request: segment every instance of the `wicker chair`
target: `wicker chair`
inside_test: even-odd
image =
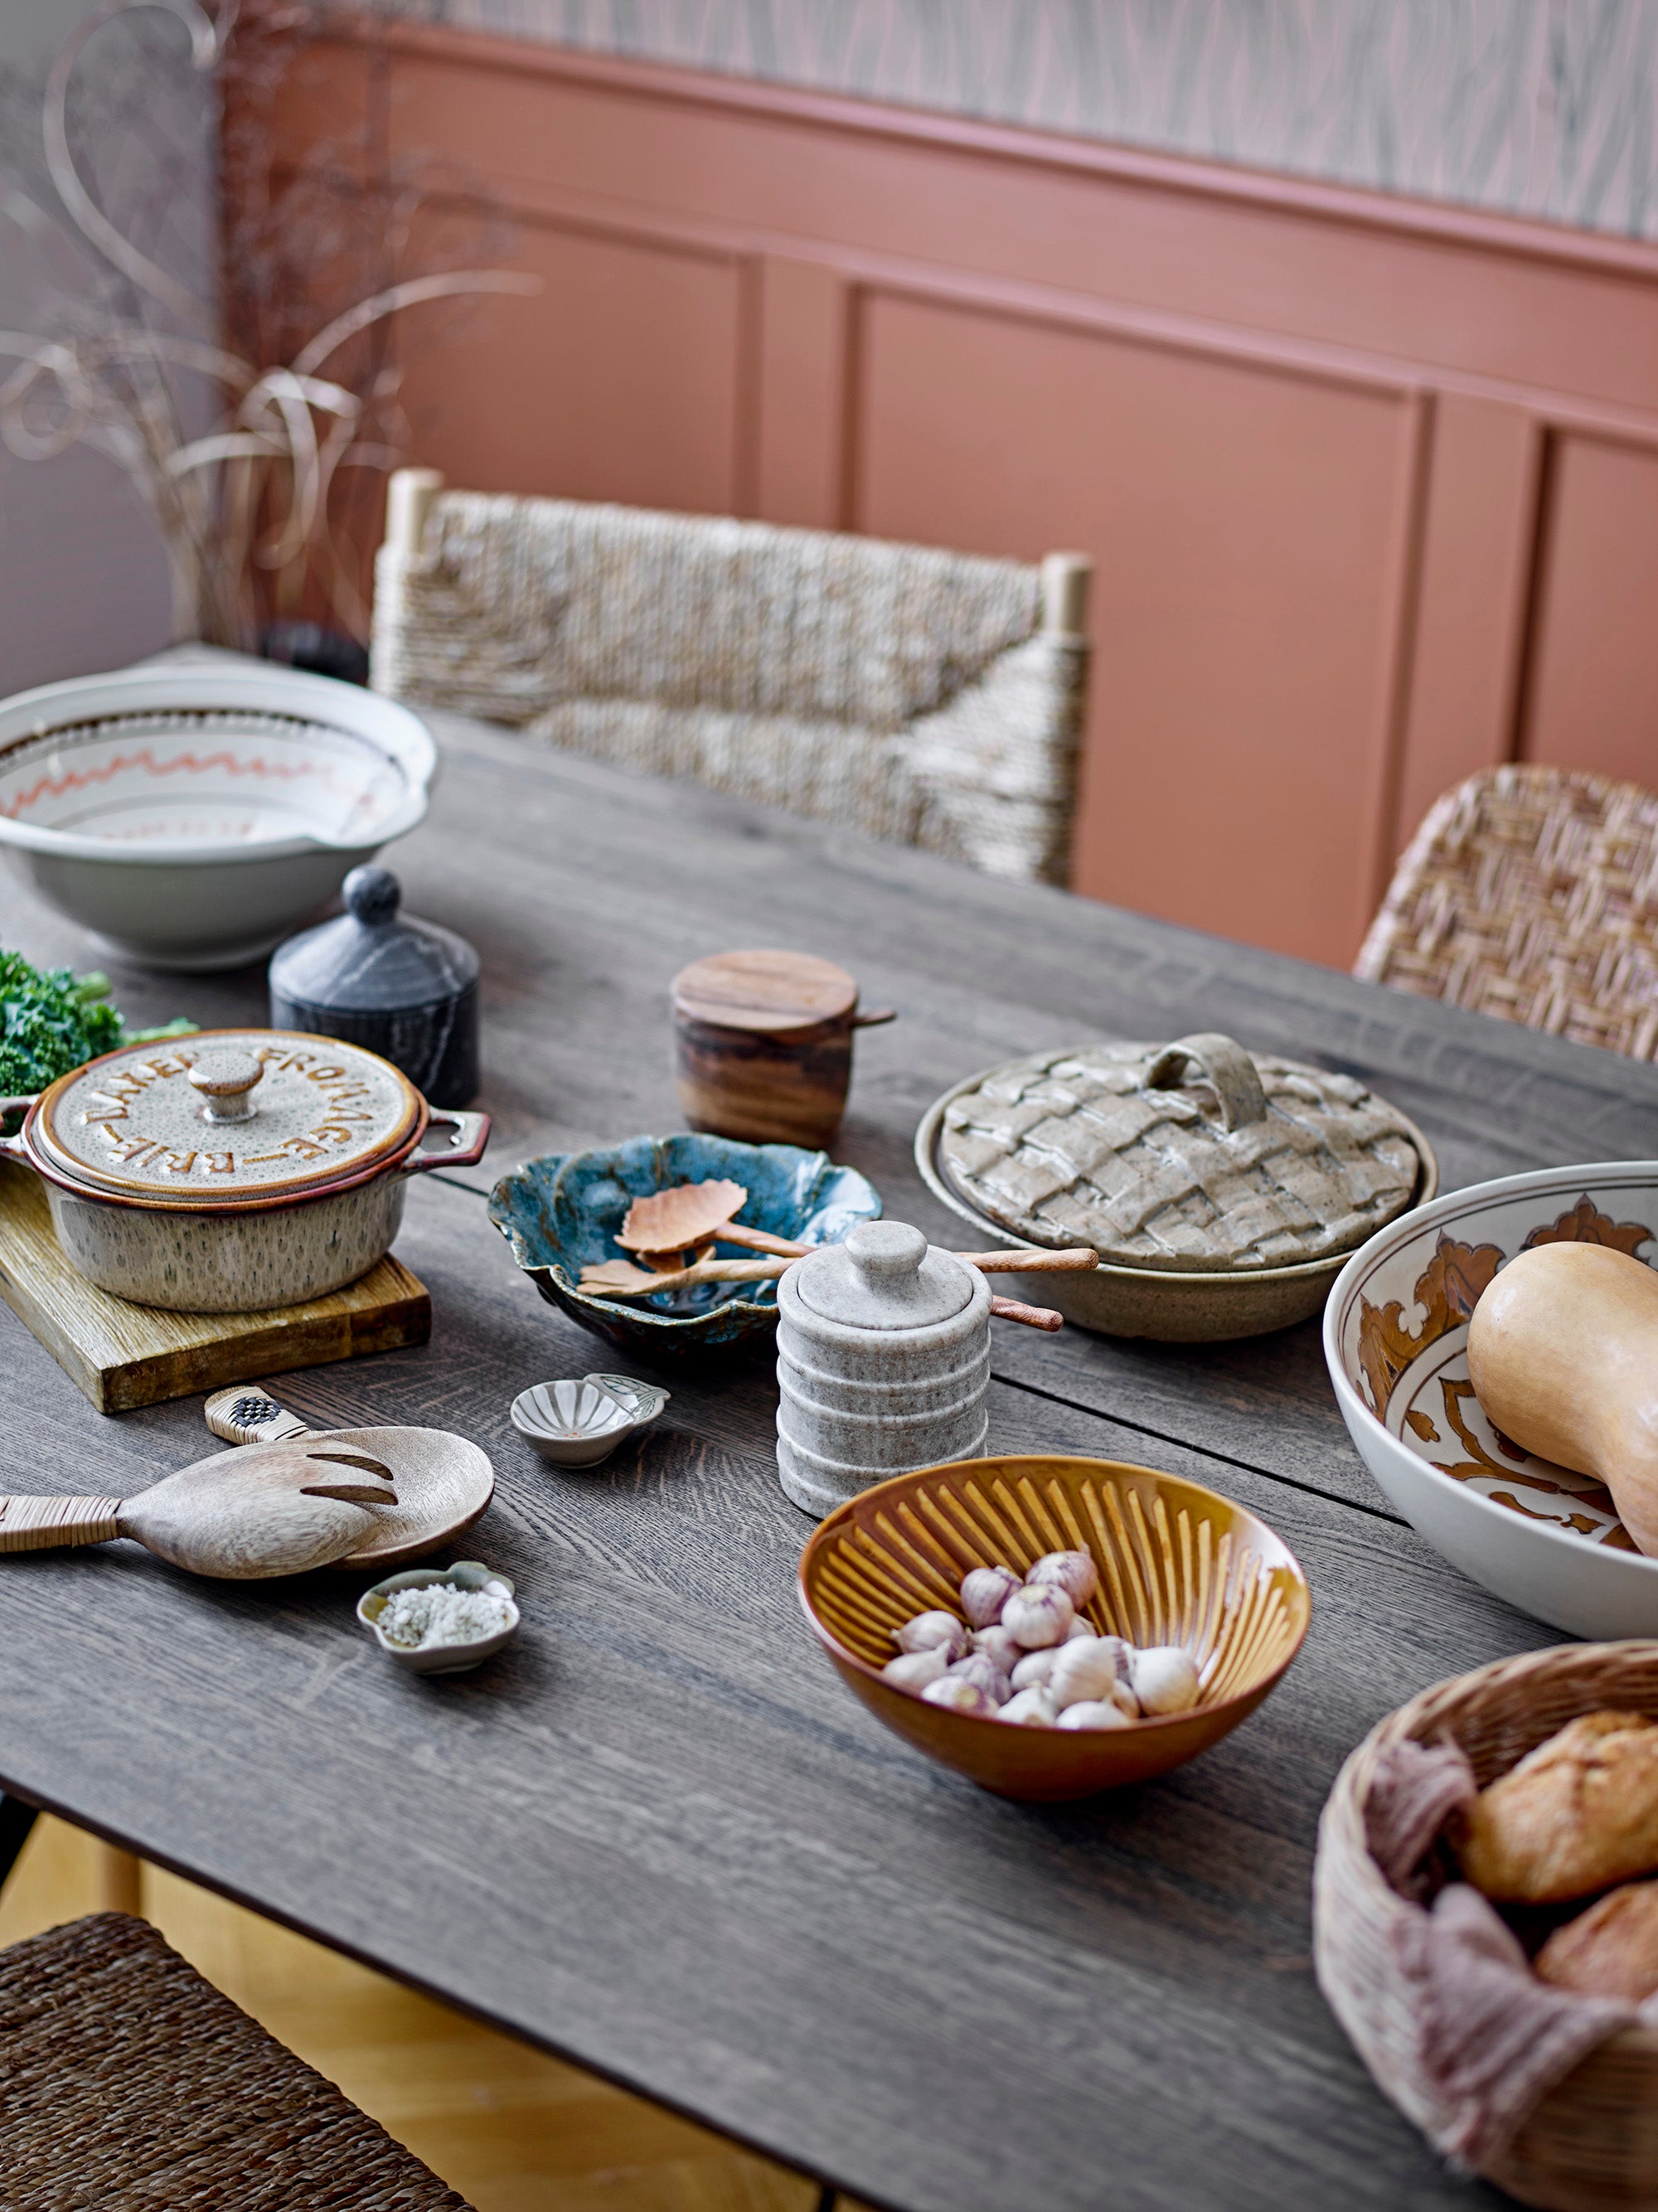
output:
[[[62,1927],[0,1951],[0,2202],[9,2212],[467,2212],[465,2203],[343,2096],[208,1984],[140,1919],[106,1912]]]
[[[1084,675],[1087,561],[1052,554],[1041,567],[769,525],[568,501],[446,491],[435,471],[404,470],[392,478],[386,538],[377,562],[372,684],[395,697],[520,726],[530,737],[650,774],[681,777],[901,843],[925,846],[1002,877],[1066,880]]]
[[[1478,774],[1437,800],[1403,856],[1354,969],[1357,975],[1644,1060],[1658,1058],[1658,798],[1635,787],[1546,767],[1511,765]]]

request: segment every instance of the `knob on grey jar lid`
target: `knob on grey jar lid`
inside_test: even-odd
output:
[[[820,1249],[799,1264],[795,1285],[801,1302],[814,1314],[844,1326],[884,1331],[913,1328],[945,1321],[964,1310],[973,1297],[976,1278],[950,1255],[930,1246],[921,1231],[900,1221],[859,1223],[842,1242]]]
[[[434,1107],[463,1107],[478,1086],[478,955],[462,937],[437,925],[399,914],[400,888],[392,872],[372,864],[352,870],[342,887],[347,913],[288,939],[272,957],[269,974],[271,1024],[336,1037],[376,1052],[401,1070]]]

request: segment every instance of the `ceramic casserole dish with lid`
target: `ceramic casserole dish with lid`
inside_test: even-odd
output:
[[[184,1311],[243,1312],[298,1304],[355,1282],[386,1255],[400,1227],[406,1178],[431,1167],[475,1164],[482,1156],[490,1125],[483,1114],[437,1112],[391,1063],[356,1046],[301,1033],[252,1029],[198,1033],[181,1041],[126,1046],[67,1073],[32,1099],[0,1102],[27,1109],[21,1130],[0,1146],[43,1178],[58,1241],[77,1271],[99,1288],[137,1304]],[[433,1123],[453,1127],[452,1145],[435,1153],[419,1149]]]
[[[1219,1033],[1200,1033],[1166,1044],[1111,1042],[1033,1055],[969,1078],[933,1103],[918,1129],[914,1155],[923,1179],[939,1199],[982,1234],[988,1224],[1037,1248],[1090,1243],[1102,1255],[1097,1270],[1042,1279],[1031,1288],[1078,1324],[1106,1334],[1184,1340],[1222,1340],[1284,1327],[1317,1310],[1348,1255],[1380,1227],[1435,1194],[1438,1169],[1429,1141],[1410,1119],[1352,1078],[1246,1048]]]

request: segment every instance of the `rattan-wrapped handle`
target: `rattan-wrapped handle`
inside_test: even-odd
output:
[[[1220,1033],[1195,1033],[1165,1046],[1146,1069],[1142,1087],[1147,1091],[1175,1087],[1186,1062],[1194,1062],[1213,1087],[1219,1103],[1223,1130],[1229,1133],[1265,1120],[1268,1108],[1266,1095],[1253,1057],[1234,1040]]]
[[[104,1498],[12,1495],[0,1497],[0,1554],[112,1540],[120,1534],[118,1520],[123,1501]]]

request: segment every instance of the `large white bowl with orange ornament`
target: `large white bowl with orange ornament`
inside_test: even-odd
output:
[[[348,872],[422,819],[438,757],[429,731],[409,709],[356,686],[265,663],[224,655],[197,662],[163,662],[39,688],[0,702],[0,848],[45,900],[124,955],[153,966],[202,969],[238,964],[258,956],[332,896]]]
[[[1652,1265],[1658,1261],[1658,1161],[1570,1166],[1505,1177],[1448,1194],[1388,1224],[1357,1251],[1337,1279],[1324,1312],[1324,1350],[1338,1401],[1355,1445],[1388,1499],[1447,1560],[1497,1595],[1552,1626],[1596,1641],[1658,1636],[1658,1562],[1636,1550],[1603,1484],[1527,1454],[1493,1428],[1473,1393],[1467,1356],[1468,1323],[1480,1292],[1516,1253],[1544,1241],[1597,1241]]]

